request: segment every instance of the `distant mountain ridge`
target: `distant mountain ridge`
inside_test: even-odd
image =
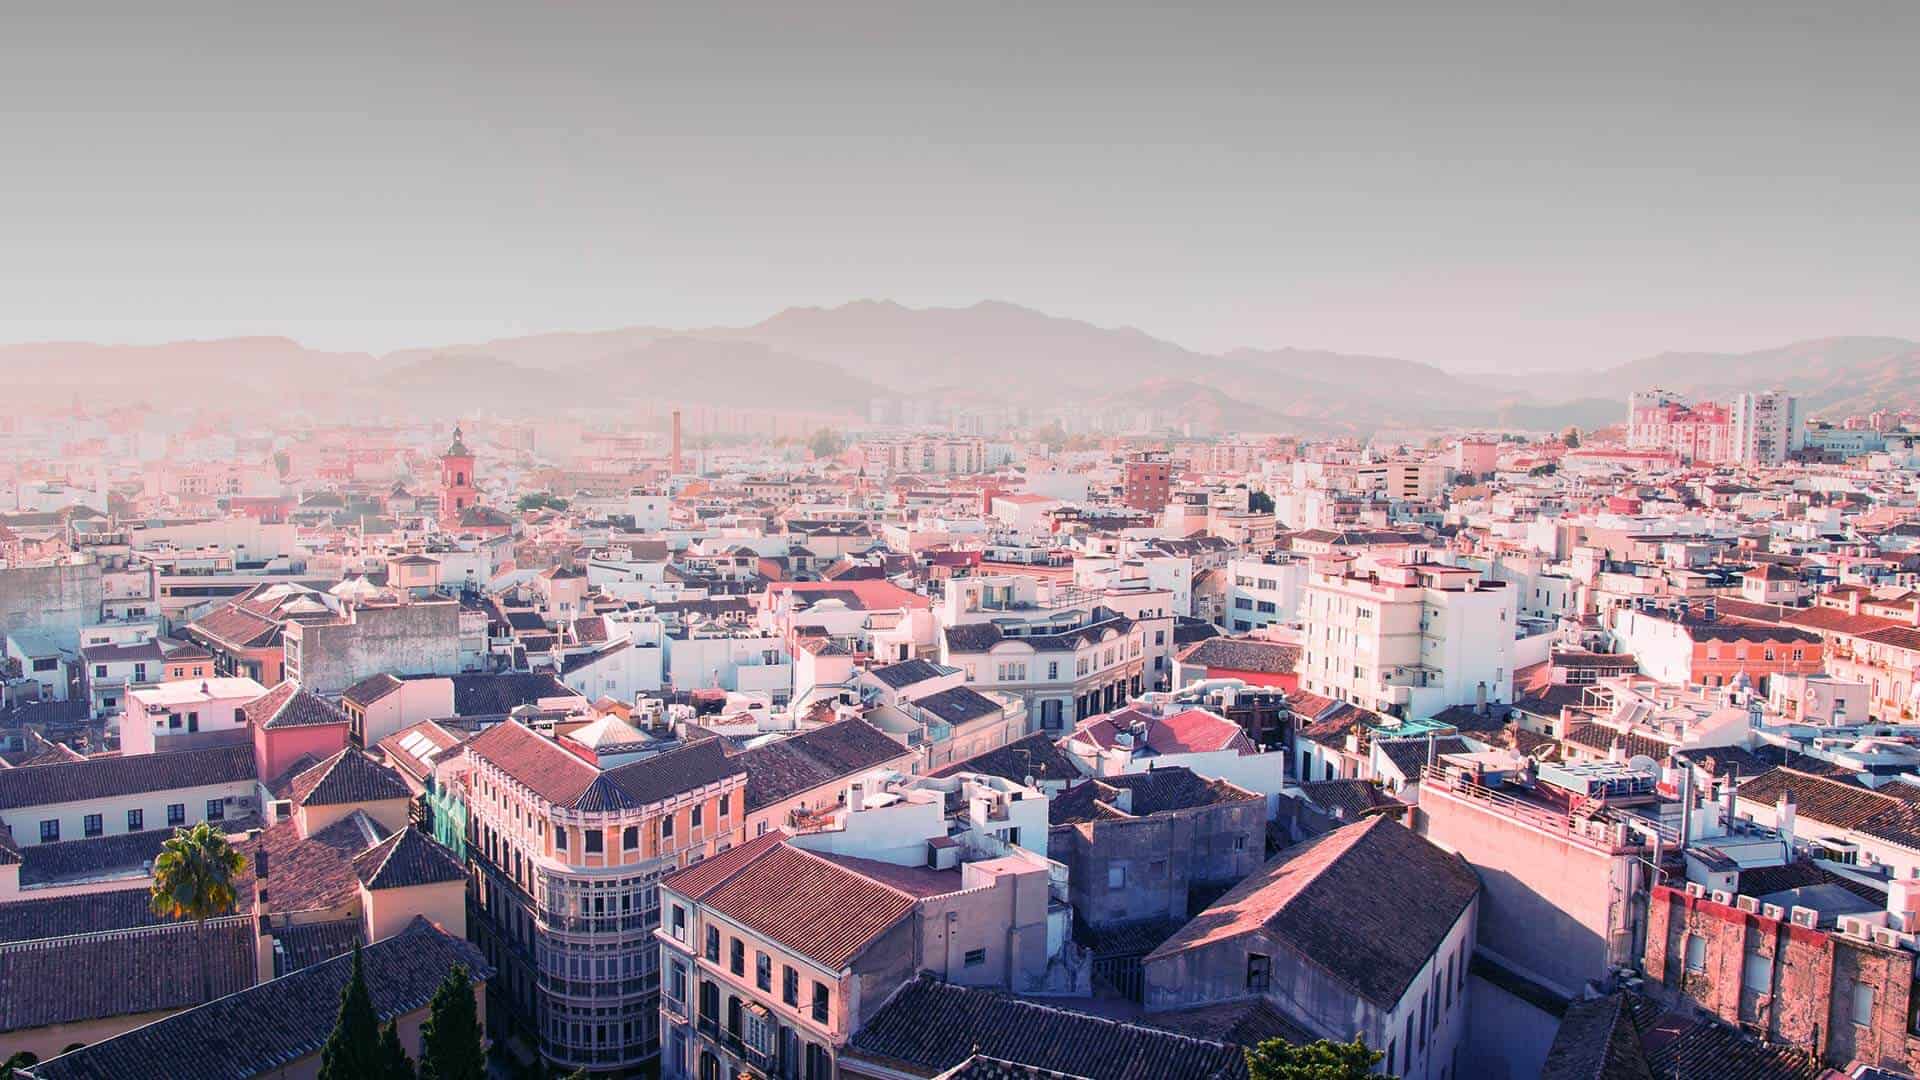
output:
[[[1456,374],[1419,361],[1297,348],[1197,352],[1130,327],[1102,327],[996,300],[960,307],[911,308],[887,300],[862,300],[831,307],[790,307],[750,326],[685,329],[645,327],[525,336],[372,355],[311,350],[287,338],[254,337],[130,347],[72,342],[0,346],[0,364],[23,401],[52,404],[79,394],[107,402],[153,400],[185,380],[220,388],[221,400],[250,405],[292,393],[308,406],[346,410],[427,395],[445,409],[511,411],[574,407],[618,408],[640,401],[784,409],[859,418],[876,398],[929,398],[962,404],[1129,409],[1193,419],[1197,430],[1362,434],[1381,430],[1486,425],[1539,429],[1615,422],[1631,389],[1659,386],[1704,398],[1779,386],[1802,396],[1810,412],[1841,413],[1920,405],[1920,344],[1897,337],[1832,337],[1746,353],[1664,353],[1593,372],[1543,377]]]

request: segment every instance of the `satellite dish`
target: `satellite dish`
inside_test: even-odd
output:
[[[1634,773],[1652,775],[1657,775],[1660,771],[1658,762],[1650,756],[1644,755],[1635,755],[1627,761],[1627,768]]]

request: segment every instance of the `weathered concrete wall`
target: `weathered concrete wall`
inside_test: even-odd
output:
[[[0,632],[35,629],[48,636],[54,644],[67,648],[77,648],[80,627],[100,620],[103,592],[101,565],[90,560],[82,562],[61,562],[49,565],[0,568]]]
[[[1461,1049],[1462,1060],[1473,1063],[1473,1075],[1480,1080],[1532,1080],[1539,1075],[1558,1031],[1561,1018],[1476,975],[1468,979],[1467,1035]]]
[[[364,678],[382,672],[404,675],[427,674],[453,675],[460,672],[458,619],[459,607],[456,602],[429,602],[357,609],[352,623],[302,625],[288,628],[289,656],[294,648],[293,639],[298,638],[299,677],[304,687],[319,694],[336,694]]]
[[[1443,848],[1464,856],[1479,875],[1483,889],[1478,945],[1511,968],[1567,998],[1577,997],[1587,981],[1604,976],[1609,969],[1607,927],[1624,924],[1625,912],[1613,909],[1617,876],[1630,873],[1628,859],[1575,843],[1520,820],[1490,812],[1484,805],[1423,789],[1418,831]]]

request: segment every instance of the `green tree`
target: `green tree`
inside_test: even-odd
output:
[[[353,952],[350,978],[341,995],[341,1002],[334,1028],[323,1047],[318,1080],[366,1080],[386,1075],[379,1022],[366,983],[361,949],[356,945]]]
[[[382,1061],[382,1071],[379,1075],[385,1080],[415,1080],[416,1072],[412,1061],[405,1051],[397,1027],[397,1021],[390,1021],[381,1032],[379,1050]]]
[[[1249,495],[1249,511],[1255,513],[1272,513],[1275,509],[1274,499],[1269,493],[1262,491],[1255,491]]]
[[[28,1051],[19,1051],[8,1057],[4,1062],[0,1062],[0,1080],[13,1080],[18,1074],[17,1070],[23,1070],[38,1064],[39,1060],[36,1054]]]
[[[827,428],[821,428],[812,435],[808,442],[808,448],[816,458],[825,458],[837,456],[845,449],[845,440],[839,433]]]
[[[546,492],[534,492],[521,496],[516,503],[516,508],[522,512],[542,509],[565,510],[569,504],[567,500]]]
[[[1385,1056],[1368,1048],[1357,1035],[1351,1043],[1336,1043],[1325,1039],[1296,1047],[1279,1038],[1266,1040],[1246,1052],[1249,1080],[1380,1080],[1369,1070]]]
[[[233,912],[237,906],[236,885],[247,863],[243,855],[229,844],[225,834],[203,821],[189,829],[180,829],[164,842],[153,868],[154,881],[150,894],[150,908],[155,914],[178,920],[195,920],[204,1001],[213,999],[212,973],[206,934],[206,920]]]
[[[473,986],[465,966],[456,965],[436,990],[430,1004],[430,1015],[422,1027],[421,1080],[485,1080],[486,1068]]]
[[[1576,427],[1569,427],[1563,432],[1562,439],[1565,446],[1570,449],[1580,448],[1581,442],[1580,430]]]

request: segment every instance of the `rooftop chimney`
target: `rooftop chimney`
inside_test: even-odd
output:
[[[1776,827],[1785,846],[1786,858],[1792,861],[1797,813],[1796,803],[1791,791],[1783,791],[1776,805]]]

